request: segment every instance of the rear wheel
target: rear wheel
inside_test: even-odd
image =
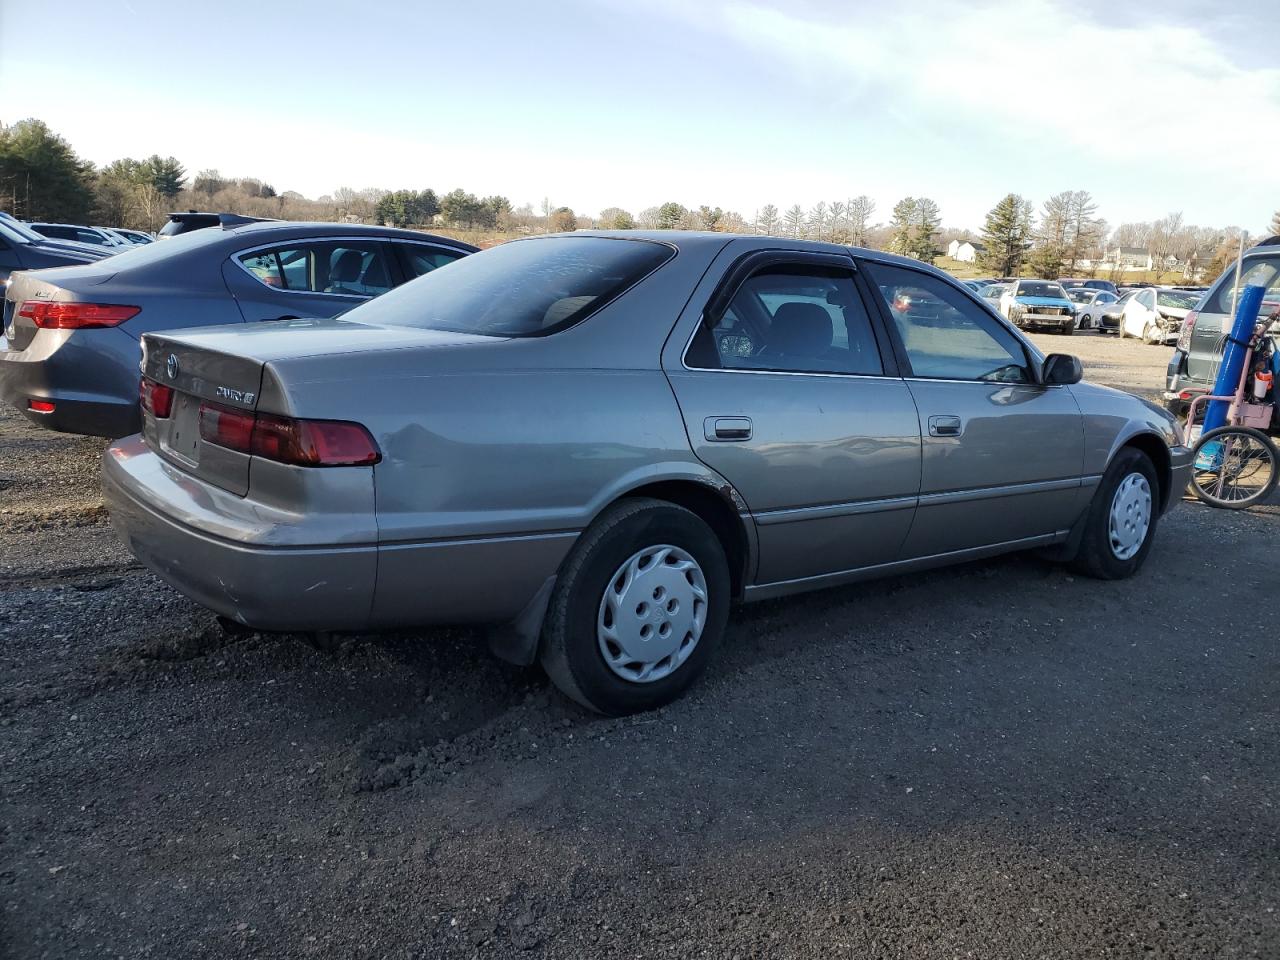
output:
[[[1274,490],[1280,477],[1280,456],[1273,442],[1259,430],[1245,427],[1228,426],[1212,430],[1202,436],[1194,448],[1191,487],[1197,497],[1212,506],[1230,509],[1241,509],[1265,500]]]
[[[730,577],[724,549],[715,534],[696,514],[672,504],[649,498],[624,501],[607,510],[581,537],[559,575],[542,633],[541,662],[549,677],[563,693],[589,709],[609,715],[621,715],[656,708],[678,697],[703,672],[723,634],[729,610]]]
[[[1115,458],[1104,474],[1087,513],[1079,551],[1073,565],[1081,572],[1099,579],[1122,579],[1131,576],[1140,569],[1149,551],[1157,525],[1161,489],[1154,466],[1145,454],[1133,448],[1125,448]]]

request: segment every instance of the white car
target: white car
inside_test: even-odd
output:
[[[1141,289],[1126,299],[1120,319],[1119,337],[1132,336],[1152,345],[1172,343],[1177,340],[1184,320],[1200,299],[1200,294],[1165,287]]]
[[[1108,291],[1082,287],[1065,288],[1067,296],[1076,306],[1076,329],[1086,329],[1100,327],[1103,312],[1112,305],[1118,302],[1119,298]]]

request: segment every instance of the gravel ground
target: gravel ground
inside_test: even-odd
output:
[[[1163,521],[1146,569],[1130,583],[1096,583],[1034,558],[1008,558],[744,608],[735,614],[718,663],[687,699],[658,712],[618,721],[589,717],[560,698],[538,672],[496,663],[470,631],[354,638],[331,653],[289,637],[224,637],[205,613],[135,566],[109,533],[95,489],[100,442],[42,433],[6,411],[0,422],[0,957],[712,957],[1280,957],[1280,814],[1277,810],[1280,665],[1275,629],[1254,605],[1228,606],[1259,587],[1275,598],[1280,503],[1233,515],[1186,502]],[[1091,378],[1156,396],[1169,350],[1092,336],[1041,339],[1044,348],[1079,352]]]

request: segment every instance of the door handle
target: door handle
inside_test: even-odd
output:
[[[962,425],[961,418],[957,416],[930,416],[929,421],[929,432],[932,437],[959,437],[962,433]]]
[[[750,418],[742,417],[709,417],[704,420],[704,438],[712,442],[743,441],[751,439],[752,435],[752,422]]]

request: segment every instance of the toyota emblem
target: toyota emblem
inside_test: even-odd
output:
[[[176,355],[171,353],[168,357],[166,363],[166,374],[170,380],[174,380],[178,375],[180,369],[178,359]]]

